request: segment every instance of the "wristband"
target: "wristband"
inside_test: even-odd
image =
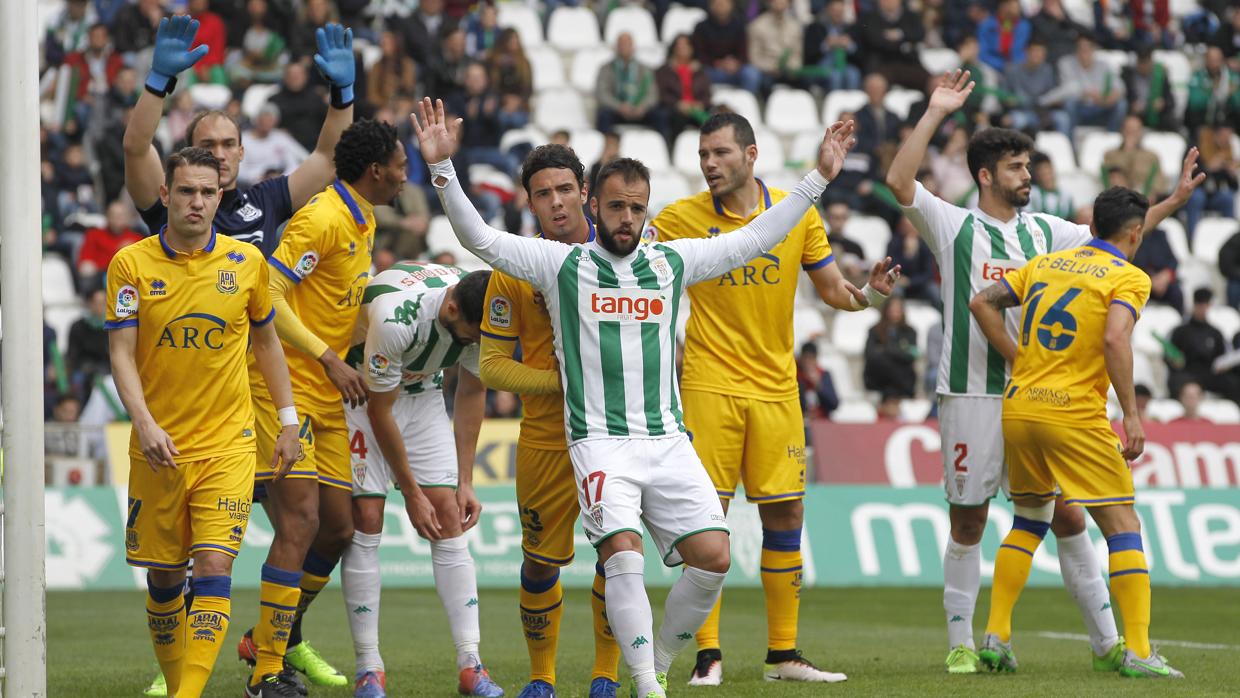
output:
[[[177,82],[176,77],[172,76],[168,76],[152,71],[148,75],[144,87],[157,97],[164,98],[174,90]]]
[[[456,177],[454,166],[450,158],[442,161],[429,165],[429,169],[432,183],[436,188],[445,188],[450,181]]]
[[[343,109],[348,107],[354,103],[354,88],[352,84],[341,86],[332,85],[330,90],[331,98],[331,106],[335,109]]]
[[[281,427],[298,426],[299,420],[295,406],[289,406],[277,410],[278,419]]]
[[[868,301],[869,307],[881,308],[890,297],[883,294],[867,283],[862,290]]]

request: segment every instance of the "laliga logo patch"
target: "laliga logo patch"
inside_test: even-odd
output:
[[[293,272],[302,280],[311,273],[316,268],[319,261],[319,257],[316,251],[311,250],[303,254],[295,266]]]
[[[492,325],[496,327],[509,328],[511,324],[511,315],[512,309],[511,302],[506,297],[500,296],[496,296],[492,301],[490,305],[489,316],[489,320]]]
[[[644,244],[650,244],[657,240],[658,234],[658,230],[652,225],[648,225],[643,231],[640,237],[640,242]]]
[[[381,377],[387,370],[389,363],[389,359],[381,354],[375,354],[370,357],[368,364],[370,373],[377,377]]]
[[[125,285],[118,290],[115,308],[115,314],[119,317],[123,318],[136,314],[138,309],[138,293],[136,287],[129,285]]]

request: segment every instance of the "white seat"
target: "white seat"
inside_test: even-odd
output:
[[[242,113],[251,120],[256,119],[262,108],[279,89],[281,85],[256,83],[246,89],[242,99]]]
[[[664,43],[669,44],[680,34],[686,34],[691,35],[698,24],[707,18],[707,11],[697,7],[688,7],[673,3],[664,15],[660,35]]]
[[[1162,345],[1157,338],[1168,339],[1170,334],[1182,321],[1181,313],[1169,306],[1158,304],[1151,304],[1144,308],[1134,328],[1133,337],[1134,346],[1137,350],[1154,357],[1161,357],[1163,353]]]
[[[864,398],[864,391],[858,388],[854,381],[852,372],[847,359],[843,355],[831,350],[819,350],[819,367],[831,375],[833,385],[839,398],[844,401]]]
[[[512,129],[504,133],[500,139],[499,147],[502,152],[505,152],[517,145],[521,143],[526,143],[534,147],[543,144],[547,142],[547,137],[545,133],[536,127],[531,126],[527,126],[519,129]]]
[[[1089,131],[1082,139],[1077,153],[1080,170],[1089,175],[1097,178],[1101,178],[1103,158],[1107,152],[1118,148],[1122,145],[1122,137],[1119,133],[1100,131]]]
[[[1041,131],[1036,134],[1035,143],[1037,150],[1048,156],[1054,168],[1055,172],[1059,175],[1075,171],[1077,168],[1073,146],[1069,138],[1065,135],[1056,131]]]
[[[497,5],[497,19],[499,27],[508,28],[514,28],[520,37],[521,43],[524,49],[528,50],[533,47],[540,46],[544,43],[542,24],[540,17],[534,7],[523,2],[502,2]]]
[[[189,87],[189,93],[193,102],[197,108],[209,110],[223,110],[231,99],[232,93],[228,86],[209,83],[198,83]]]
[[[1065,11],[1073,21],[1086,26],[1093,26],[1094,22],[1093,7],[1094,3],[1090,0],[1064,0],[1062,3]]]
[[[1164,178],[1165,184],[1168,190],[1173,189],[1183,166],[1183,160],[1188,147],[1184,137],[1177,132],[1162,132],[1150,131],[1145,133],[1141,143],[1142,147],[1151,150],[1158,156],[1160,170]]]
[[[1210,307],[1207,314],[1207,321],[1222,333],[1224,340],[1229,346],[1232,339],[1240,329],[1240,312],[1229,306],[1217,304]]]
[[[657,71],[661,67],[667,62],[667,49],[660,44],[653,44],[644,46],[640,45],[636,46],[634,56],[637,62],[649,68],[653,71]]]
[[[774,132],[766,129],[755,129],[755,139],[758,151],[758,158],[755,164],[755,173],[760,176],[780,173],[785,167],[785,156],[782,142]]]
[[[1057,173],[1057,183],[1061,191],[1070,192],[1078,206],[1085,204],[1090,205],[1102,189],[1097,170],[1092,173],[1082,170],[1065,173]]]
[[[793,137],[791,146],[786,154],[786,161],[792,166],[799,170],[806,170],[816,163],[817,154],[824,135],[821,129],[810,131],[805,131],[797,134]]]
[[[901,421],[916,423],[922,422],[926,419],[930,412],[933,403],[928,399],[906,399],[900,401],[899,407]]]
[[[1193,67],[1187,55],[1180,51],[1173,51],[1157,50],[1153,52],[1153,60],[1165,67],[1170,84],[1176,110],[1183,111],[1187,101],[1188,87],[1193,71]]]
[[[712,104],[719,106],[725,106],[731,111],[743,117],[750,122],[751,126],[756,128],[762,125],[761,112],[756,97],[751,93],[742,89],[723,86],[717,86],[712,89]]]
[[[539,128],[549,133],[559,130],[587,129],[590,125],[582,98],[576,91],[570,88],[557,88],[542,91],[536,95],[533,121]]]
[[[863,248],[867,262],[876,262],[882,260],[886,255],[886,251],[892,235],[892,231],[885,220],[877,216],[859,215],[854,214],[850,217],[843,233],[848,238],[858,243]]]
[[[835,313],[832,325],[831,342],[834,347],[846,356],[855,357],[862,357],[869,330],[879,321],[879,311],[873,308],[868,308],[855,312]]]
[[[584,94],[594,94],[601,68],[613,59],[614,53],[610,47],[602,46],[593,46],[578,51],[573,55],[570,72],[570,82],[573,87]]]
[[[565,70],[563,60],[560,54],[556,49],[545,45],[524,49],[530,65],[534,91],[538,92],[546,89],[562,87],[565,83]]]
[[[597,17],[591,8],[583,7],[560,6],[555,9],[550,16],[547,27],[546,36],[549,43],[562,51],[572,51],[601,45],[601,37]]]
[[[1240,424],[1240,406],[1228,400],[1209,399],[1203,400],[1199,408],[1200,416],[1212,422],[1219,424]]]
[[[896,87],[889,91],[884,100],[884,106],[893,112],[902,120],[907,119],[912,105],[921,100],[924,96],[923,92]]]
[[[960,68],[961,62],[958,54],[953,48],[924,48],[919,51],[920,61],[923,67],[933,75],[937,75]]]
[[[813,130],[821,127],[814,98],[808,91],[796,89],[776,89],[767,100],[765,115],[765,125],[779,135],[790,136],[800,131]]]
[[[432,257],[444,252],[452,253],[456,259],[456,264],[469,271],[489,268],[485,263],[462,245],[457,238],[447,217],[441,215],[432,218],[429,225],[426,243],[427,247],[427,256]]]
[[[825,335],[827,328],[821,311],[816,307],[799,306],[794,309],[793,322],[794,348],[798,348],[808,341],[812,341]]]
[[[357,52],[361,54],[363,68],[368,71],[376,65],[382,58],[382,48],[371,42],[361,39],[356,39],[354,44]]]
[[[1143,385],[1148,388],[1153,392],[1154,388],[1160,384],[1155,375],[1152,362],[1148,354],[1137,351],[1133,353],[1133,377],[1134,385]]]
[[[1106,64],[1110,67],[1113,78],[1118,79],[1121,73],[1121,70],[1132,62],[1132,55],[1129,51],[1115,50],[1096,50],[1095,55],[1097,60]]]
[[[627,157],[638,159],[649,168],[651,172],[658,172],[671,170],[671,163],[667,148],[666,142],[662,136],[654,130],[642,128],[627,128],[620,133],[620,152]]]
[[[609,46],[614,46],[619,36],[626,32],[632,36],[635,45],[648,47],[659,45],[657,30],[651,13],[642,6],[618,6],[608,13],[605,20],[604,43]]]
[[[680,174],[673,170],[652,171],[650,186],[650,201],[648,215],[648,219],[652,220],[664,207],[671,203],[687,196],[691,193],[688,185]]]
[[[604,148],[604,135],[592,128],[574,130],[570,134],[570,145],[582,163],[592,164],[599,159]]]
[[[841,401],[840,406],[830,416],[831,421],[839,423],[872,423],[877,421],[877,412],[875,406],[869,402],[864,400]]]
[[[836,90],[827,94],[823,106],[821,124],[831,124],[840,119],[840,114],[846,111],[855,113],[867,104],[868,98],[862,90]]]
[[[1182,18],[1187,15],[1194,13],[1200,10],[1200,5],[1198,0],[1170,0],[1169,5],[1169,11],[1172,16],[1178,18]]]
[[[927,303],[914,301],[905,301],[905,312],[906,322],[916,330],[918,346],[924,351],[926,347],[929,334],[934,326],[942,323],[942,316],[940,311]]]
[[[687,130],[678,134],[673,146],[673,164],[678,171],[687,176],[695,176],[701,177],[701,171],[698,151],[700,143],[700,133],[696,130]]]
[[[1193,255],[1212,269],[1217,269],[1220,249],[1229,238],[1240,230],[1240,223],[1234,219],[1222,218],[1205,218],[1199,222],[1193,234]]]
[[[68,342],[70,329],[75,322],[85,315],[84,308],[76,300],[70,304],[49,305],[44,308],[44,320],[55,333],[57,344],[62,354],[68,350]]]
[[[1148,403],[1147,410],[1147,414],[1150,419],[1159,422],[1169,422],[1183,416],[1184,412],[1184,408],[1178,401],[1171,399],[1153,399]]]
[[[1182,263],[1190,260],[1191,254],[1184,226],[1179,220],[1173,217],[1167,217],[1157,226],[1165,232],[1170,247],[1177,260]]]
[[[69,263],[56,253],[43,255],[41,264],[42,270],[42,298],[45,305],[53,305],[72,304],[77,302],[72,273]]]

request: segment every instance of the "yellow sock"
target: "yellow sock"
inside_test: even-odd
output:
[[[176,694],[177,698],[198,698],[202,693],[213,669],[220,647],[224,643],[229,623],[231,608],[230,588],[232,580],[227,576],[212,576],[193,579],[194,599],[187,618],[187,638],[180,690]]]
[[[695,635],[698,651],[709,649],[720,649],[720,617],[722,597],[721,593],[714,607],[701,627]]]
[[[330,560],[311,549],[307,552],[303,565],[296,613],[288,638],[287,647],[295,647],[302,642],[302,625],[306,611],[330,579],[330,574],[340,559]]]
[[[519,599],[521,620],[530,659],[530,680],[540,680],[555,685],[556,654],[563,610],[562,604],[563,592],[557,569],[554,577],[546,580],[531,581],[522,573]]]
[[[802,557],[800,547],[801,529],[779,531],[764,529],[760,565],[760,572],[765,598],[768,628],[768,649],[775,651],[796,649],[797,643],[800,595],[802,580]],[[712,614],[716,621],[715,631],[717,641],[718,625],[717,609]]]
[[[1147,565],[1140,534],[1134,532],[1118,534],[1108,537],[1110,588],[1122,615],[1127,646],[1140,658],[1148,658],[1152,653],[1149,638],[1149,629],[1151,609],[1151,589]]]
[[[283,658],[287,647],[289,634],[296,612],[300,591],[298,586],[301,576],[301,572],[284,570],[264,564],[262,570],[260,597],[260,618],[254,629],[253,638],[258,653],[250,684],[257,684],[266,674],[278,674],[283,668]]]
[[[991,603],[986,632],[997,635],[1002,642],[1010,642],[1012,613],[1015,605],[1027,581],[1031,569],[1033,556],[1049,528],[1049,523],[1030,520],[1017,515],[1014,520],[1013,528],[1003,541],[996,556],[994,579],[992,584]]]
[[[155,587],[148,576],[148,596],[146,605],[149,629],[156,657],[168,687],[170,695],[175,695],[181,686],[183,656],[185,652],[185,630],[186,612],[183,594],[183,585],[166,588]]]
[[[594,579],[591,598],[595,653],[594,665],[591,674],[592,678],[604,677],[612,681],[617,681],[620,656],[620,649],[614,638],[606,613],[605,594],[605,576],[601,565],[596,564],[596,575]]]

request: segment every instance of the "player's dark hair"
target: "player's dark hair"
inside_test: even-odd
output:
[[[209,117],[218,117],[223,118],[230,122],[236,129],[238,143],[241,144],[242,130],[240,123],[232,116],[225,111],[217,110],[207,110],[197,113],[188,125],[185,134],[186,143],[192,147],[194,144],[194,134],[196,129],[202,120]]]
[[[454,288],[454,298],[465,320],[471,325],[477,325],[481,322],[484,309],[486,293],[492,271],[475,271],[468,274],[458,282]]]
[[[187,147],[173,153],[167,160],[165,166],[165,185],[171,187],[175,171],[181,166],[193,166],[206,167],[215,171],[218,177],[220,170],[220,162],[211,152],[201,148]]]
[[[994,174],[999,161],[1005,157],[1024,154],[1034,150],[1034,142],[1030,137],[1019,131],[1001,128],[988,128],[974,134],[969,141],[967,148],[967,164],[975,183],[980,186],[979,172],[986,168]]]
[[[638,160],[631,158],[616,158],[602,166],[597,174],[595,182],[596,187],[595,196],[602,188],[603,183],[613,176],[619,176],[627,183],[632,183],[643,180],[649,187],[650,181],[650,173],[648,168]]]
[[[702,126],[700,130],[700,135],[708,135],[729,126],[732,127],[735,140],[743,149],[756,144],[756,138],[751,124],[746,118],[733,112],[718,112],[710,116]]]
[[[571,171],[576,179],[580,188],[584,186],[585,176],[585,168],[573,149],[565,145],[552,143],[536,147],[526,157],[521,168],[522,183],[527,195],[530,195],[530,182],[533,176],[544,169],[566,169]]]
[[[396,129],[389,123],[367,119],[362,119],[349,126],[342,134],[334,150],[334,158],[337,175],[343,181],[352,183],[360,179],[372,164],[386,165],[400,146]]]
[[[1131,189],[1116,186],[1110,188],[1099,194],[1094,203],[1093,220],[1094,229],[1099,239],[1108,240],[1118,235],[1135,220],[1143,221],[1149,208],[1148,198]]]

